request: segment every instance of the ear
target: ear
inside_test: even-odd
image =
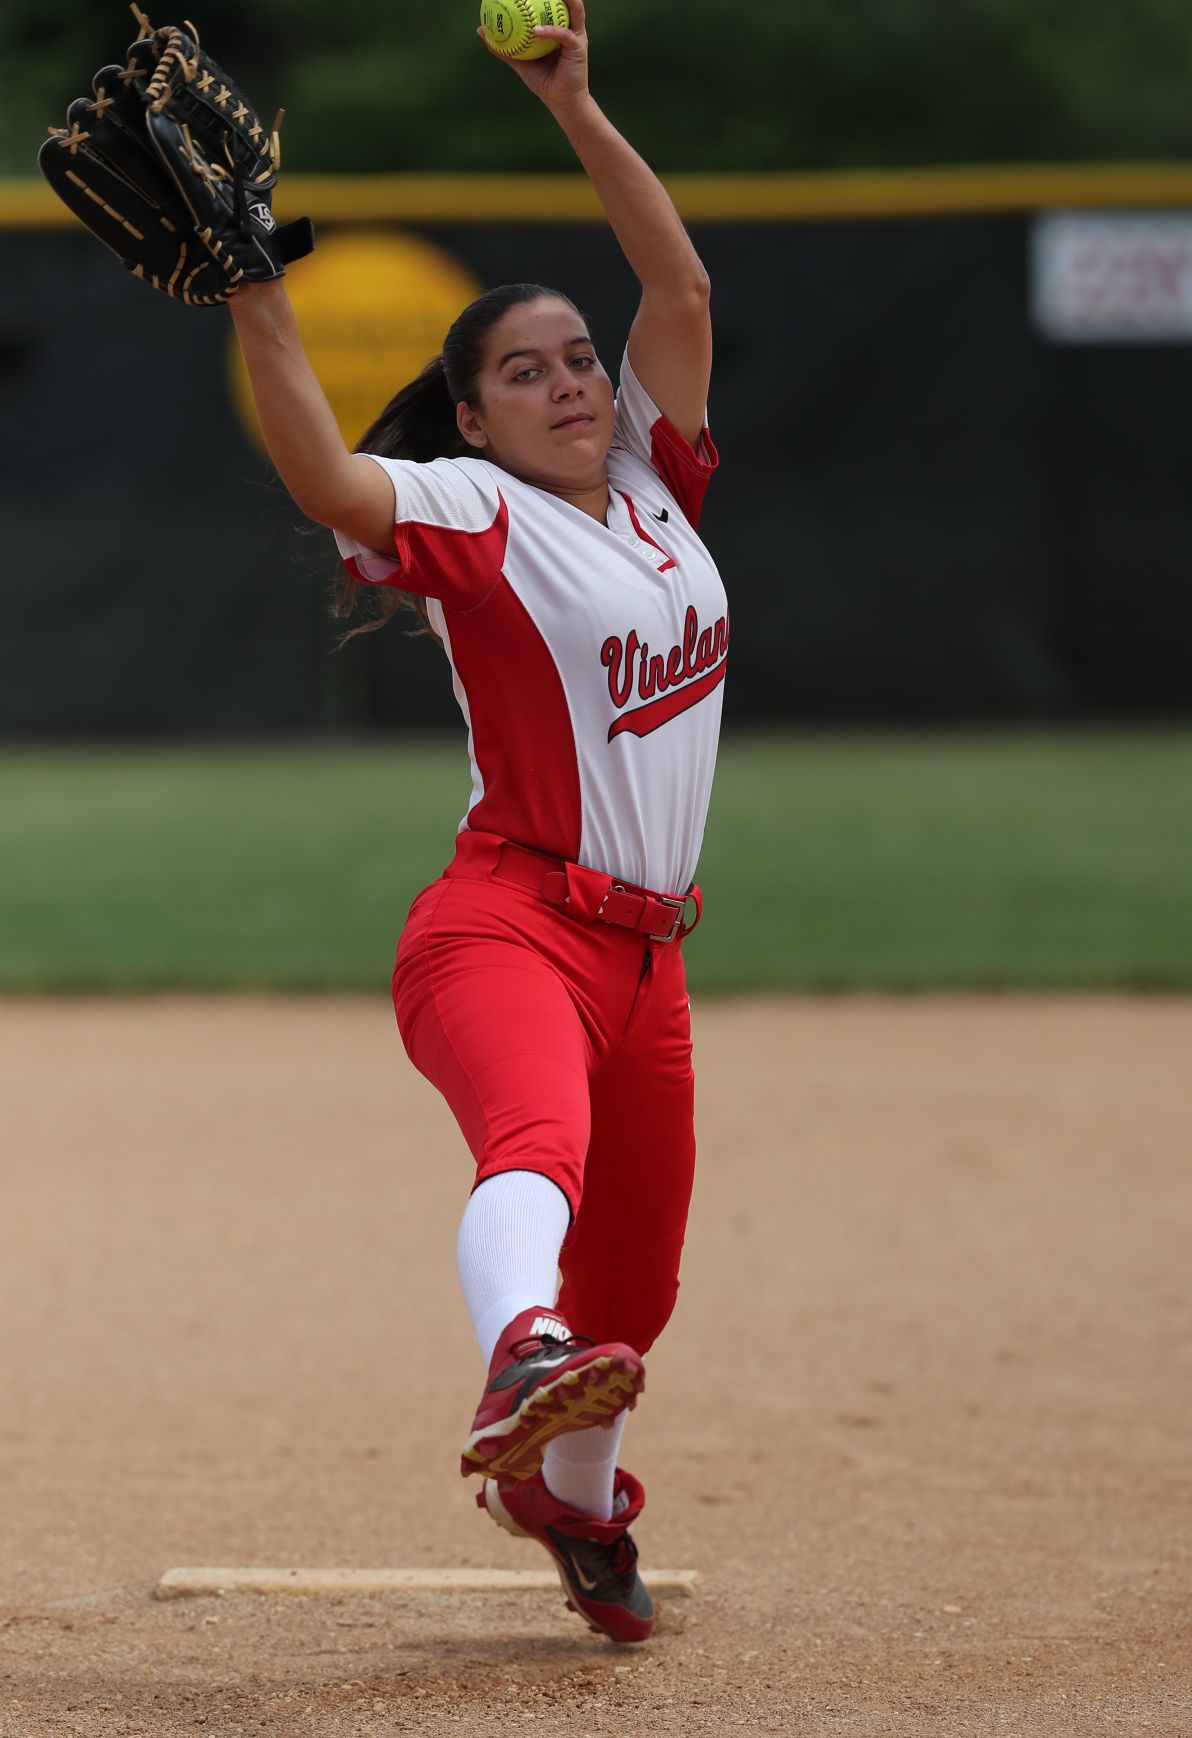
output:
[[[464,401],[456,406],[457,426],[462,437],[472,447],[482,449],[487,446],[487,436],[476,411]]]

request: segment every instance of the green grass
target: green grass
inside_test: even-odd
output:
[[[703,990],[871,987],[909,989],[977,986],[1192,987],[1192,733],[1170,735],[954,738],[734,738],[725,743],[700,874],[707,898],[706,924],[685,946],[692,985]],[[0,990],[13,991],[253,987],[384,990],[403,914],[417,889],[440,872],[468,794],[463,746],[395,743],[362,747],[121,752],[8,751],[0,755],[0,804],[6,848],[0,855]]]

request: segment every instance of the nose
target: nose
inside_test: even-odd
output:
[[[576,374],[564,365],[557,370],[551,388],[552,398],[557,401],[567,400],[574,394],[582,394],[582,383]]]

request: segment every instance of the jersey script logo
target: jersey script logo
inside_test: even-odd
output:
[[[642,738],[707,697],[724,678],[729,640],[729,619],[727,614],[701,631],[695,607],[687,606],[682,640],[664,654],[654,653],[632,628],[624,639],[611,635],[601,648],[601,662],[607,672],[610,697],[620,715],[609,728],[608,741],[626,731]],[[624,711],[633,697],[648,703]]]

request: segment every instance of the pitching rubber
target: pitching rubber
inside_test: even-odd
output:
[[[155,1587],[156,1596],[162,1600],[237,1594],[319,1596],[394,1594],[412,1595],[537,1593],[554,1591],[558,1583],[555,1570],[513,1570],[454,1568],[400,1568],[384,1569],[179,1566],[165,1571]],[[655,1596],[692,1597],[699,1591],[699,1572],[693,1569],[657,1569],[642,1572]]]

